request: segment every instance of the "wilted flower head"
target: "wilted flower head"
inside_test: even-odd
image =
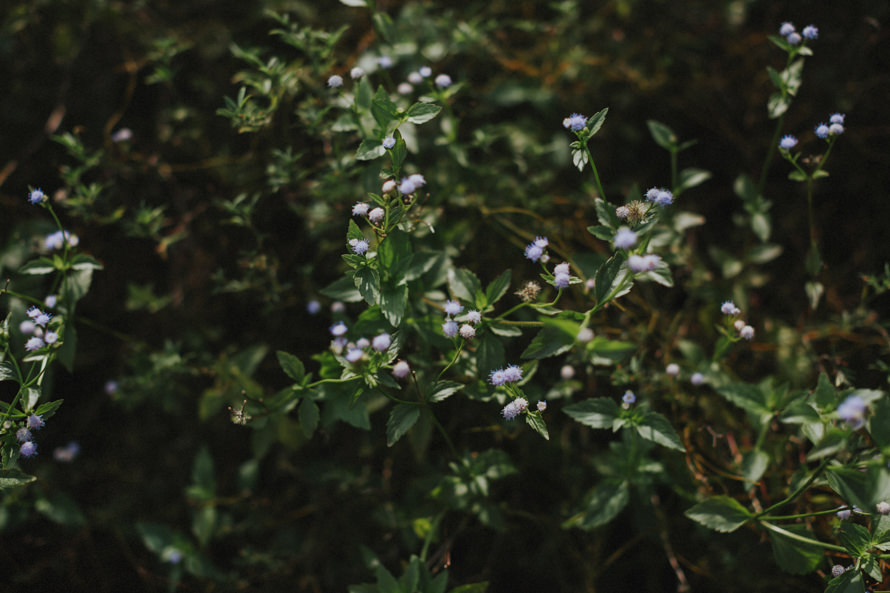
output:
[[[838,406],[837,411],[838,416],[852,428],[857,429],[864,425],[865,418],[865,414],[867,407],[863,399],[857,395],[852,395],[848,397]]]
[[[542,287],[533,281],[529,281],[519,290],[515,293],[519,298],[525,302],[530,302],[536,300],[541,288]]]

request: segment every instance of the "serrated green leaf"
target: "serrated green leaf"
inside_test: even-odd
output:
[[[586,126],[589,130],[588,137],[589,138],[596,134],[603,125],[609,109],[608,106],[595,114],[587,120]]]
[[[440,402],[463,389],[464,385],[460,383],[449,381],[439,381],[434,386],[429,397],[429,401],[434,402]]]
[[[17,381],[17,375],[13,366],[9,363],[4,361],[5,362],[0,362],[0,381],[15,380]]]
[[[589,494],[585,498],[582,511],[569,519],[563,524],[564,528],[576,527],[585,530],[590,530],[610,522],[629,504],[629,486],[627,482],[622,480],[608,479],[602,482]]]
[[[406,310],[408,302],[408,287],[405,285],[385,286],[380,295],[380,307],[384,316],[393,327],[399,327]]]
[[[754,483],[758,482],[765,472],[770,462],[770,457],[763,451],[759,449],[754,449],[745,453],[742,458],[741,469],[742,476],[748,481]]]
[[[488,285],[485,290],[486,307],[494,304],[504,296],[509,288],[511,277],[511,271],[508,269],[490,283]]]
[[[398,106],[392,101],[387,92],[379,85],[371,103],[371,113],[381,130],[387,132],[391,122],[395,122],[399,120],[398,115]]]
[[[477,367],[481,376],[487,377],[490,372],[503,366],[505,362],[505,350],[501,340],[489,332],[485,332],[478,340],[476,352],[477,360]]]
[[[649,411],[644,414],[640,420],[634,427],[640,436],[668,448],[680,451],[686,451],[678,435],[667,419],[663,415],[653,411]]]
[[[825,589],[825,593],[865,593],[865,589],[864,580],[862,574],[859,570],[848,570],[838,577],[831,579]]]
[[[843,522],[838,533],[838,538],[840,542],[847,550],[854,559],[860,557],[871,547],[871,535],[865,527],[851,522]]]
[[[481,283],[476,275],[472,272],[464,268],[457,269],[452,267],[448,272],[448,282],[451,292],[458,298],[467,302],[475,304],[477,295],[482,294]]]
[[[576,421],[589,427],[603,429],[612,427],[615,420],[619,415],[619,406],[610,398],[603,397],[590,399],[564,407],[562,410]]]
[[[363,297],[356,287],[353,275],[345,275],[318,291],[323,295],[335,300],[345,302],[357,302],[362,301]]]
[[[297,383],[302,383],[305,376],[305,369],[303,364],[298,357],[283,351],[277,351],[276,354],[278,361],[284,372]]]
[[[624,262],[624,256],[620,253],[616,253],[599,267],[595,275],[595,287],[594,294],[597,304],[603,303],[605,298],[609,295],[611,289],[618,276]]]
[[[530,413],[525,416],[526,423],[534,429],[539,434],[547,440],[549,440],[549,433],[545,423],[541,415],[534,413]]]
[[[715,496],[701,502],[684,512],[687,517],[715,531],[726,533],[733,532],[744,524],[752,517],[751,513],[736,500],[726,496]]]
[[[364,267],[356,270],[353,280],[356,288],[369,305],[376,305],[380,301],[379,284],[379,277],[377,271],[368,267]]]
[[[732,403],[757,416],[768,415],[772,413],[766,404],[766,395],[761,388],[755,385],[744,383],[735,383],[719,387],[716,390],[719,394]]]
[[[614,231],[608,227],[601,225],[591,226],[587,227],[588,232],[599,239],[609,242],[613,240],[614,236]]]
[[[391,447],[416,423],[420,416],[420,406],[404,404],[399,403],[393,408],[388,419],[386,428],[387,438],[387,446]]]
[[[82,254],[77,254],[71,261],[71,268],[76,270],[93,269],[101,270],[103,267],[101,263],[89,256]]]
[[[577,322],[565,319],[543,319],[544,326],[521,355],[525,359],[540,359],[559,355],[571,349],[574,345],[580,326]]]
[[[780,528],[782,531],[769,530],[769,536],[774,556],[779,567],[792,574],[806,574],[816,569],[824,556],[821,548],[798,540],[782,532],[789,532],[795,535],[813,539],[813,535],[804,525],[785,525]]]

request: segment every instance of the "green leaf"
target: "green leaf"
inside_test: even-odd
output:
[[[761,388],[755,385],[744,383],[735,383],[715,388],[719,394],[732,403],[757,416],[771,415],[771,411],[766,404],[766,395]]]
[[[486,376],[492,371],[503,366],[505,361],[505,350],[501,340],[491,333],[485,332],[478,341],[476,352],[478,370],[481,376]]]
[[[780,245],[768,243],[763,244],[754,246],[748,250],[744,258],[751,263],[764,264],[780,256],[784,248]]]
[[[748,481],[754,483],[758,482],[765,472],[770,462],[770,457],[763,451],[759,449],[754,449],[743,454],[741,465],[741,471],[744,478]]]
[[[580,149],[576,149],[572,151],[572,157],[573,165],[581,172],[588,161],[588,156],[586,151]]]
[[[808,544],[783,533],[770,529],[769,536],[774,556],[779,567],[792,574],[806,574],[816,569],[823,557],[823,553],[820,547]],[[793,534],[813,539],[813,534],[803,525],[785,525],[780,528]]]
[[[804,182],[807,178],[804,172],[795,170],[788,173],[788,179],[792,181],[800,182]]]
[[[850,522],[845,521],[841,526],[838,538],[841,543],[847,550],[854,559],[863,556],[871,546],[872,538],[868,530],[863,526]]]
[[[615,212],[617,207],[601,198],[597,197],[594,201],[595,209],[599,223],[613,231],[606,240],[611,242],[615,230],[622,225]]]
[[[318,425],[320,412],[317,404],[309,398],[304,398],[300,405],[298,413],[300,425],[303,433],[306,438],[311,438]]]
[[[595,226],[591,226],[587,227],[587,231],[594,236],[601,240],[609,242],[613,240],[614,236],[614,231],[608,227],[603,225],[599,225]]]
[[[737,196],[743,200],[747,204],[756,202],[758,197],[757,189],[756,185],[751,177],[743,174],[736,178],[733,185],[733,189]]]
[[[36,480],[36,477],[25,474],[18,469],[12,468],[14,469],[0,470],[0,491],[24,485],[32,482]]]
[[[412,255],[412,251],[410,237],[406,232],[396,229],[386,237],[386,239],[380,242],[377,253],[381,266],[381,271],[386,270],[391,278],[400,278],[407,267],[409,267]]]
[[[734,499],[726,496],[716,496],[702,501],[686,511],[685,515],[691,519],[715,531],[726,533],[733,532],[748,521],[753,515]]]
[[[379,286],[379,277],[377,271],[368,267],[364,267],[356,270],[353,280],[355,285],[359,292],[368,304],[372,306],[378,304],[380,299]]]
[[[868,427],[868,431],[878,448],[882,448],[890,445],[890,402],[885,396],[872,405],[873,413],[869,420]]]
[[[597,304],[601,304],[609,294],[613,284],[616,280],[624,262],[624,257],[621,253],[617,253],[608,260],[602,264],[595,274],[595,289],[594,294]]]
[[[9,363],[4,361],[5,362],[0,362],[0,381],[4,381],[11,380],[17,381],[17,375],[13,366]]]
[[[358,160],[372,160],[378,158],[386,153],[386,149],[382,146],[382,141],[378,139],[364,139],[359,146],[356,152],[355,158]]]
[[[481,283],[476,275],[472,272],[464,268],[457,269],[452,267],[448,272],[448,282],[451,292],[458,298],[466,302],[476,304],[477,296],[482,294]]]
[[[375,30],[380,32],[381,36],[388,44],[393,45],[398,41],[397,36],[392,19],[387,13],[381,10],[375,10],[372,15]]]
[[[385,286],[380,296],[380,307],[384,316],[393,327],[398,327],[405,313],[408,301],[408,287],[405,285],[398,285],[394,286]]]
[[[674,132],[667,126],[655,120],[647,120],[646,124],[654,141],[663,148],[670,151],[677,147],[678,138]]]
[[[678,435],[667,419],[661,414],[650,410],[645,413],[635,427],[640,436],[668,448],[680,451],[686,451]]]
[[[564,407],[563,411],[577,422],[593,428],[612,428],[614,421],[619,417],[619,406],[610,398],[603,397],[590,399]]]
[[[602,126],[605,120],[609,108],[608,107],[601,110],[588,119],[586,126],[588,128],[589,132],[587,137],[589,138],[596,134]]]
[[[488,581],[482,581],[484,582],[471,583],[456,587],[449,592],[451,593],[486,593],[489,585]]]
[[[485,294],[486,306],[491,306],[503,297],[509,288],[511,277],[511,270],[508,269],[490,283],[488,285],[485,290]]]
[[[771,220],[769,216],[762,212],[757,212],[751,216],[751,227],[752,231],[761,241],[765,241],[769,239],[771,232]]]
[[[790,106],[791,102],[791,96],[783,96],[781,93],[777,92],[770,95],[767,103],[768,115],[769,119],[776,119],[786,112]]]
[[[545,423],[542,416],[537,413],[530,413],[525,415],[526,423],[547,440],[549,440],[549,434]]]
[[[687,168],[680,171],[678,182],[677,193],[687,190],[700,185],[711,178],[712,174],[708,171],[696,168]]]
[[[382,86],[379,86],[372,100],[371,107],[371,111],[374,118],[381,130],[387,133],[390,122],[398,121],[398,107],[390,98],[388,93],[384,90]]]
[[[636,349],[638,345],[633,343],[615,340],[611,340],[602,336],[597,336],[585,346],[586,351],[592,356],[594,364],[611,364],[620,361]]]
[[[363,7],[367,6],[366,0],[339,0],[343,4],[352,7]]]
[[[867,474],[856,469],[840,467],[829,467],[826,471],[826,477],[831,488],[847,503],[855,505],[864,510],[870,510],[870,487]]]
[[[86,517],[72,498],[60,491],[56,491],[50,494],[48,498],[40,497],[35,502],[35,509],[40,513],[54,522],[62,525],[78,527],[86,525],[87,521]]]
[[[627,481],[612,479],[603,480],[585,499],[583,503],[584,510],[563,523],[563,528],[575,527],[585,530],[590,530],[610,522],[629,504],[629,486]]]
[[[399,403],[393,408],[388,419],[386,428],[387,438],[387,446],[391,447],[416,423],[420,416],[420,406],[404,404]]]
[[[50,274],[56,271],[56,268],[53,261],[44,257],[29,262],[20,268],[19,268],[18,272],[22,274],[33,275],[43,275]]]
[[[192,486],[188,489],[191,496],[205,500],[209,500],[215,495],[216,483],[213,459],[210,453],[209,448],[205,445],[200,448],[195,457],[191,476]]]
[[[71,268],[76,270],[95,269],[101,270],[103,267],[98,261],[91,257],[83,254],[77,254],[71,261]]]
[[[527,359],[541,359],[558,355],[570,350],[573,346],[580,327],[579,323],[566,319],[543,319],[544,326],[535,337],[520,357]]]
[[[441,111],[441,106],[430,103],[424,103],[420,102],[412,105],[407,111],[407,121],[413,124],[417,125],[425,123],[435,118]]]
[[[805,292],[808,298],[808,302],[811,309],[815,310],[817,308],[822,296],[824,292],[824,285],[820,282],[815,282],[811,281],[805,283]]]
[[[277,351],[276,354],[279,363],[286,375],[292,379],[297,383],[302,383],[305,376],[305,369],[303,364],[298,357],[283,351]]]
[[[828,377],[825,373],[820,373],[816,389],[813,394],[814,401],[821,410],[833,409],[837,403],[837,395],[836,390]]]
[[[353,275],[345,275],[318,291],[323,295],[335,300],[345,302],[360,302],[363,298],[362,294],[357,290]]]
[[[447,398],[456,393],[464,388],[464,385],[460,383],[449,381],[439,381],[434,386],[429,397],[429,401],[434,403],[442,401]]]
[[[382,564],[378,564],[375,570],[375,573],[377,581],[377,589],[378,593],[403,593],[401,588],[398,582],[395,578]]]

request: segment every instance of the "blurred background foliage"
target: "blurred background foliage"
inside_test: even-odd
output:
[[[348,209],[380,183],[348,158],[356,147],[333,130],[325,80],[358,64],[372,72],[376,55],[390,55],[396,66],[381,75],[392,87],[423,64],[450,75],[459,87],[450,104],[453,116],[432,121],[443,140],[409,157],[436,190],[427,202],[452,257],[488,282],[516,262],[532,236],[546,233],[559,251],[604,250],[584,229],[594,221],[592,184],[572,167],[562,117],[609,107],[609,119],[591,146],[611,201],[670,179],[669,160],[648,134],[646,119],[659,120],[697,144],[680,155],[681,164],[711,171],[711,180],[682,198],[682,207],[708,221],[690,232],[686,248],[694,264],[674,271],[683,288],[659,292],[659,310],[678,316],[657,330],[682,335],[713,323],[696,309],[733,293],[766,333],[780,339],[783,327],[796,329],[783,351],[740,355],[739,374],[774,373],[798,387],[814,384],[817,369],[835,372],[842,363],[862,382],[886,386],[887,369],[872,365],[876,347],[842,338],[863,289],[862,273],[880,273],[890,254],[885,235],[890,213],[890,145],[885,103],[890,82],[890,4],[724,0],[377,2],[393,21],[386,39],[365,10],[334,2],[216,1],[7,0],[0,16],[0,235],[5,256],[22,252],[39,232],[25,198],[29,184],[55,195],[87,251],[105,264],[83,304],[76,373],[55,372],[55,392],[66,401],[46,430],[46,453],[34,463],[39,482],[3,495],[0,573],[9,590],[63,583],[68,591],[167,591],[175,575],[186,590],[344,591],[349,584],[372,581],[368,551],[393,570],[421,546],[433,504],[428,494],[447,472],[443,443],[404,443],[385,449],[384,417],[372,415],[371,430],[327,424],[308,442],[286,416],[246,430],[231,423],[226,407],[289,385],[273,354],[278,349],[307,357],[326,347],[332,316],[319,290],[339,277]],[[791,577],[773,568],[769,546],[752,532],[730,539],[707,532],[681,516],[689,501],[673,496],[657,507],[647,504],[593,533],[559,528],[590,484],[589,470],[576,464],[609,439],[563,421],[546,443],[522,431],[460,430],[492,407],[453,397],[442,409],[463,450],[502,449],[521,470],[491,479],[491,497],[510,520],[477,509],[445,515],[438,566],[448,566],[453,584],[489,579],[492,591],[667,590],[677,582],[661,546],[666,528],[695,591],[814,590],[820,580]],[[806,334],[803,258],[808,245],[805,193],[788,180],[785,163],[773,164],[766,197],[772,201],[773,240],[785,246],[782,255],[738,281],[708,247],[742,258],[756,243],[740,219],[742,204],[731,189],[739,173],[756,178],[773,129],[765,107],[771,88],[765,66],[782,67],[782,55],[766,39],[785,20],[821,28],[798,98],[785,120],[787,132],[806,135],[832,111],[847,112],[847,131],[815,196],[827,287],[818,330]],[[163,524],[184,534],[208,562],[172,576],[150,543],[174,536],[156,531]],[[240,131],[219,114],[242,86],[275,89],[253,105]],[[75,438],[83,452],[72,465],[53,464],[48,451]],[[634,327],[653,311],[642,305],[615,320]],[[639,340],[667,344],[672,336],[644,332]],[[318,317],[305,312],[314,297],[326,307]],[[590,376],[586,394],[609,385]],[[4,278],[17,266],[0,260]]]

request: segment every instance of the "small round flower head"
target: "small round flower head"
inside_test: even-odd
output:
[[[183,556],[182,552],[176,549],[174,549],[169,552],[166,559],[169,563],[173,564],[177,564],[182,561]]]
[[[27,309],[26,313],[32,320],[37,318],[38,316],[42,314],[41,310],[35,306],[32,306]]]
[[[344,303],[340,301],[334,301],[331,305],[330,309],[332,313],[344,313],[346,308]]]
[[[447,88],[452,84],[452,80],[450,76],[446,74],[439,74],[435,79],[435,84],[440,88]]]
[[[19,442],[23,442],[30,441],[32,438],[31,432],[27,428],[23,427],[16,430],[16,438]]]
[[[787,41],[790,45],[795,46],[801,43],[802,39],[801,35],[796,32],[793,32],[786,36]]]
[[[399,190],[401,194],[406,195],[411,194],[415,192],[417,188],[416,184],[409,178],[403,178],[399,185]]]
[[[866,405],[863,399],[857,395],[853,395],[848,397],[838,406],[837,411],[838,416],[852,428],[857,429],[861,428],[864,424],[865,419]]]
[[[406,377],[410,374],[410,367],[406,361],[399,360],[394,366],[392,372],[393,376],[398,379],[402,379]]]
[[[519,408],[516,404],[515,400],[507,404],[502,410],[502,414],[505,419],[511,420],[517,417],[521,412]]]
[[[543,253],[543,249],[536,244],[531,242],[525,249],[525,257],[530,260],[535,262],[541,259]]]
[[[44,341],[40,338],[36,336],[33,336],[26,341],[25,348],[26,351],[36,351],[45,346]]]
[[[738,315],[741,311],[735,305],[733,301],[724,301],[721,306],[721,312],[725,315]]]
[[[789,22],[783,22],[780,27],[779,32],[781,36],[786,37],[792,33],[795,32],[795,28],[793,24]]]
[[[753,327],[749,325],[745,325],[739,332],[739,336],[746,340],[752,340],[755,334],[755,331]]]
[[[55,461],[65,463],[73,461],[76,458],[80,451],[80,446],[76,441],[71,441],[64,447],[57,447],[52,454]]]
[[[564,365],[560,371],[560,375],[563,380],[568,380],[572,379],[575,375],[575,370],[573,366],[569,365]]]
[[[615,213],[617,218],[622,219],[622,220],[627,219],[630,214],[630,209],[626,206],[621,206],[617,208]]]
[[[560,273],[554,275],[554,286],[558,289],[564,289],[569,287],[570,283],[570,274],[558,274]]]
[[[27,319],[22,321],[19,325],[19,331],[24,335],[29,335],[35,332],[36,325],[33,320]]]
[[[458,301],[454,300],[447,300],[443,306],[443,310],[447,316],[451,316],[456,315],[462,312],[464,308]]]
[[[366,338],[365,337],[361,337],[356,341],[355,345],[357,348],[364,349],[370,346],[371,342]]]
[[[637,234],[629,228],[622,226],[616,232],[613,241],[616,248],[623,249],[631,249],[637,242]]]
[[[53,308],[56,306],[57,302],[57,296],[55,295],[49,295],[44,299],[44,304],[49,308]]]
[[[547,402],[542,400],[543,401],[538,401],[536,405],[537,409],[541,412],[544,412],[547,408]]]
[[[358,240],[354,239],[350,241],[350,243],[353,252],[359,255],[363,255],[367,251],[369,246],[367,240]]]
[[[570,275],[570,267],[567,262],[563,262],[563,263],[556,265],[554,269],[554,275],[561,275],[559,274]]]
[[[518,382],[522,377],[522,369],[517,365],[509,365],[504,371],[505,380],[508,382]]]
[[[353,80],[361,78],[365,73],[365,72],[362,68],[358,67],[355,67],[350,70],[350,76]]]
[[[329,330],[332,336],[339,337],[344,335],[347,333],[348,329],[344,322],[341,321],[331,326]]]
[[[413,90],[413,85],[407,82],[401,82],[397,88],[397,92],[402,95],[406,95],[410,94]]]
[[[308,302],[306,306],[306,310],[309,314],[314,315],[318,314],[321,310],[321,303],[317,300],[313,299]]]
[[[424,66],[419,69],[419,73],[423,78],[427,78],[428,77],[432,74],[432,69],[428,66]]]
[[[415,186],[415,190],[421,187],[426,184],[426,180],[422,174],[414,173],[416,174],[411,174],[407,179]]]
[[[333,88],[337,88],[342,86],[343,82],[343,78],[339,75],[333,75],[328,78],[327,83],[328,87]]]
[[[507,381],[506,375],[504,369],[498,369],[490,372],[489,379],[490,384],[496,387],[505,384]]]
[[[829,135],[840,135],[844,133],[845,129],[843,125],[838,123],[832,123],[829,127]]]
[[[119,386],[118,382],[113,380],[107,380],[104,386],[104,390],[106,394],[110,396],[116,394],[118,390]]]
[[[476,332],[472,325],[466,324],[462,324],[459,329],[459,334],[463,339],[470,340],[475,337]]]
[[[587,120],[586,116],[579,113],[573,113],[563,120],[563,124],[566,129],[570,129],[573,131],[580,131],[586,126]]]
[[[442,324],[442,328],[443,334],[447,337],[451,338],[455,337],[458,333],[459,328],[457,323],[452,320],[448,320]]]
[[[797,138],[792,135],[784,135],[780,141],[779,146],[782,150],[789,150],[795,147],[798,143]]]
[[[32,441],[25,441],[20,447],[20,453],[22,457],[27,458],[31,457],[37,454],[37,445]]]
[[[818,38],[818,28],[813,25],[807,25],[802,31],[802,36],[806,39],[810,40],[814,40]]]
[[[702,373],[696,372],[690,378],[691,385],[698,386],[704,383],[705,379],[704,375]]]
[[[665,372],[669,375],[674,377],[678,375],[680,371],[679,365],[675,363],[671,363],[666,366]]]
[[[845,118],[845,114],[839,113],[834,113],[829,116],[829,122],[833,124],[844,124]]]
[[[368,218],[371,223],[376,224],[380,222],[384,219],[385,215],[385,210],[380,207],[374,207],[368,214]]]
[[[381,333],[373,338],[371,345],[373,349],[379,352],[384,352],[390,347],[391,343],[391,336],[387,333]]]
[[[383,184],[380,191],[384,194],[388,194],[393,192],[396,188],[396,183],[394,179],[387,179]]]
[[[131,129],[127,128],[122,128],[114,132],[111,136],[111,140],[116,143],[128,141],[132,139],[133,133]]]
[[[581,343],[588,343],[594,339],[594,332],[589,328],[582,328],[578,333],[576,337],[577,341]]]
[[[622,397],[622,403],[629,405],[635,403],[636,399],[635,394],[628,389]]]
[[[396,142],[396,139],[392,136],[388,136],[384,138],[382,142],[382,146],[386,149],[391,149],[395,146]]]
[[[360,360],[364,354],[364,351],[361,349],[356,347],[348,349],[345,358],[348,362],[352,363],[356,362]]]
[[[388,56],[384,55],[377,58],[378,65],[382,68],[387,69],[393,66],[393,60]]]
[[[661,189],[658,193],[654,201],[654,203],[660,206],[665,207],[671,205],[673,202],[673,193],[666,189]]]
[[[514,400],[514,403],[520,412],[526,411],[528,407],[528,402],[524,397],[519,397]]]
[[[43,338],[46,344],[51,345],[58,341],[58,336],[57,332],[51,331],[47,331]]]
[[[42,202],[46,201],[47,197],[41,189],[37,188],[29,192],[28,199],[30,203],[35,205]]]
[[[841,565],[833,565],[831,569],[832,576],[836,578],[839,577],[845,573],[845,567]]]
[[[740,331],[747,325],[744,320],[738,319],[734,321],[733,326],[737,331]]]
[[[533,244],[534,244],[542,249],[546,248],[549,244],[549,238],[542,236],[536,236],[535,241],[534,239]]]
[[[45,327],[52,317],[52,315],[46,312],[40,311],[39,313],[33,320],[36,325],[43,327]]]
[[[338,355],[342,353],[348,343],[345,337],[335,337],[331,342],[330,347],[331,351]]]
[[[849,509],[843,509],[836,512],[837,518],[843,521],[845,520],[849,520],[851,516],[851,510]]]
[[[653,187],[646,191],[645,196],[646,200],[651,202],[655,202],[661,190],[660,188]]]
[[[414,85],[419,84],[423,82],[423,76],[418,72],[413,72],[408,75],[408,82]]]
[[[822,139],[826,139],[829,134],[829,126],[824,123],[819,123],[815,128],[815,134],[818,138]]]
[[[654,270],[660,261],[659,257],[652,254],[644,256],[632,255],[628,258],[627,263],[628,269],[633,273],[640,273]]]
[[[882,515],[890,515],[890,503],[885,501],[877,502],[876,508],[877,512]]]
[[[465,315],[463,319],[464,321],[473,325],[478,325],[481,321],[482,317],[480,312],[477,310],[471,310]]]

